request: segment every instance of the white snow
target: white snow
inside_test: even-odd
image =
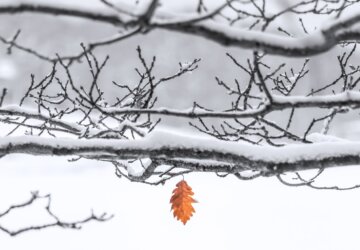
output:
[[[133,162],[124,162],[124,164],[127,168],[126,169],[128,173],[128,175],[133,176],[142,176],[142,175],[147,168],[148,168],[151,163],[151,159],[147,158],[143,158],[145,159],[140,159]]]
[[[360,92],[356,91],[348,91],[340,93],[330,95],[312,96],[307,97],[305,96],[284,96],[274,95],[272,100],[276,103],[289,103],[296,104],[294,103],[317,102],[325,102],[323,103],[337,102],[356,101],[360,102]]]
[[[307,138],[308,140],[314,143],[329,142],[349,142],[348,140],[331,135],[325,135],[321,133],[312,133],[307,136]]]
[[[145,152],[153,150],[161,150],[166,149],[174,151],[185,149],[194,149],[199,152],[210,151],[214,155],[204,160],[216,160],[215,153],[227,154],[235,156],[243,156],[249,159],[267,161],[275,163],[289,162],[293,162],[301,160],[319,160],[326,157],[353,155],[360,155],[360,142],[334,141],[334,140],[309,144],[290,144],[283,147],[263,146],[252,145],[244,143],[234,142],[225,142],[210,138],[197,137],[186,135],[175,134],[168,131],[154,131],[144,138],[130,141],[124,140],[103,139],[81,140],[65,138],[45,138],[29,136],[24,136],[4,137],[0,138],[0,148],[6,148],[10,143],[15,147],[22,144],[32,143],[55,148],[66,148],[70,149],[89,148],[80,154],[87,155],[92,154],[91,148],[97,148],[99,152],[108,155],[107,148],[112,148],[121,152],[121,150],[141,151]],[[131,156],[136,158],[136,155]]]

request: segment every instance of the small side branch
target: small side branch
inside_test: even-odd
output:
[[[66,229],[77,229],[77,230],[81,229],[83,225],[91,221],[104,222],[109,220],[114,216],[104,213],[100,215],[95,215],[92,211],[90,216],[83,219],[69,222],[64,221],[54,214],[51,207],[51,196],[50,194],[42,196],[37,192],[32,192],[30,199],[22,203],[16,204],[17,205],[12,205],[7,209],[4,212],[0,213],[0,219],[5,217],[13,211],[21,208],[25,208],[31,206],[35,202],[42,199],[47,200],[47,204],[45,208],[45,211],[54,222],[37,225],[34,225],[14,230],[8,228],[0,224],[0,231],[1,231],[11,236],[16,236],[25,232],[42,230],[48,228],[54,227],[58,227]]]

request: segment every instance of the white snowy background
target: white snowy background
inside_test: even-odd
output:
[[[37,232],[30,232],[12,238],[0,232],[0,249],[12,250],[23,249],[62,249],[112,250],[119,249],[131,250],[154,249],[222,249],[233,250],[237,249],[316,250],[358,250],[360,246],[359,237],[360,213],[359,190],[345,191],[317,191],[305,187],[291,188],[283,185],[274,178],[263,178],[247,182],[232,177],[220,178],[212,174],[194,174],[185,177],[192,188],[199,203],[195,204],[196,212],[186,226],[173,219],[169,203],[172,190],[181,178],[170,180],[163,186],[151,186],[133,183],[117,178],[111,165],[94,161],[82,160],[71,164],[66,157],[39,157],[23,155],[10,155],[0,159],[0,211],[15,203],[29,199],[30,191],[38,190],[43,194],[51,193],[53,197],[52,205],[55,213],[62,219],[74,220],[87,216],[92,208],[96,213],[107,212],[116,216],[108,222],[86,224],[81,231],[66,230],[54,228]],[[176,72],[178,61],[187,61],[197,58],[203,58],[198,71],[169,83],[162,91],[160,101],[161,105],[172,108],[186,108],[196,99],[212,107],[222,107],[226,93],[220,95],[214,79],[215,75],[228,80],[241,76],[235,66],[226,58],[225,53],[230,52],[238,58],[250,56],[250,51],[223,47],[202,38],[162,31],[157,31],[144,36],[138,36],[122,43],[96,51],[99,56],[110,54],[111,58],[102,80],[109,83],[113,80],[120,82],[135,81],[133,68],[139,65],[136,55],[136,46],[140,45],[148,58],[155,54],[158,58],[158,72]],[[25,14],[25,15],[0,15],[0,34],[9,37],[19,28],[23,29],[19,41],[44,53],[55,53],[70,54],[80,50],[79,43],[96,39],[113,34],[114,28],[107,25],[69,18],[58,18]],[[8,87],[10,91],[7,102],[14,102],[23,95],[29,82],[31,72],[40,77],[49,72],[49,66],[30,56],[16,51],[10,56],[6,55],[5,47],[0,44],[0,85]],[[41,208],[46,204],[39,202],[33,208],[22,210],[0,220],[0,224],[16,229],[25,225],[50,221]],[[340,169],[330,169],[321,180],[323,184],[351,185],[359,180],[360,170],[357,166]],[[318,68],[319,62],[324,63],[324,58],[336,58],[336,50],[313,58],[311,77],[307,87],[332,76],[329,72],[336,64]],[[332,131],[334,135],[353,140],[359,137],[359,124],[351,117],[344,117],[335,121],[337,129]],[[98,1],[62,0],[60,3],[95,9],[100,7]],[[188,11],[191,1],[165,0],[175,11]],[[180,131],[187,122],[167,119],[165,124],[171,129]],[[87,73],[86,68],[79,66],[80,78]],[[300,122],[311,117],[295,117]],[[48,0],[44,2],[59,4],[57,0]],[[274,1],[274,5],[280,5],[286,1]],[[274,64],[284,58],[274,57]],[[0,0],[0,3],[15,2]],[[1,134],[7,131],[5,126]]]

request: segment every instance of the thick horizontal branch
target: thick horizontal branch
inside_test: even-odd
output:
[[[217,112],[201,110],[200,112],[192,108],[185,110],[179,110],[163,108],[151,109],[143,109],[123,108],[121,109],[113,108],[103,109],[104,113],[113,115],[134,114],[148,114],[165,116],[169,116],[189,118],[193,119],[198,118],[222,118],[224,119],[258,117],[256,116],[264,115],[272,111],[296,108],[328,108],[344,106],[360,105],[360,93],[355,91],[349,91],[333,95],[313,96],[308,97],[300,96],[272,96],[272,103],[267,102],[262,108],[240,111]]]
[[[328,95],[314,96],[308,96],[310,97],[302,96],[282,96],[272,95],[272,105],[275,106],[275,109],[281,109],[282,107],[287,108],[313,108],[317,107],[324,108],[330,108],[339,106],[343,106],[360,105],[360,92],[356,91],[346,91],[341,93]]]
[[[343,14],[341,18],[326,21],[328,23],[316,31],[303,37],[295,38],[280,35],[276,35],[264,32],[241,29],[211,20],[212,15],[195,17],[191,15],[180,18],[169,13],[165,13],[161,10],[157,10],[154,14],[151,21],[144,22],[143,17],[137,17],[136,12],[129,18],[123,18],[117,13],[110,12],[105,8],[99,8],[97,12],[85,7],[59,7],[55,4],[36,4],[36,0],[34,3],[12,4],[0,4],[0,14],[14,14],[27,12],[77,17],[111,24],[124,27],[134,26],[138,25],[149,31],[159,28],[201,36],[226,46],[232,46],[257,50],[261,50],[269,53],[288,56],[309,56],[319,54],[329,50],[336,45],[341,42],[360,39],[360,32],[350,30],[354,25],[360,22],[360,13],[355,11],[350,15]],[[220,11],[225,6],[220,6]],[[218,13],[217,9],[214,13]],[[117,6],[121,9],[122,6]],[[128,6],[123,8],[128,9]]]
[[[16,153],[22,153],[34,155],[42,155],[65,156],[75,155],[99,159],[103,158],[120,159],[129,159],[150,158],[155,160],[170,159],[177,159],[211,161],[210,165],[205,163],[203,168],[211,168],[214,160],[223,163],[229,163],[239,167],[239,172],[245,169],[250,170],[261,171],[263,175],[274,175],[280,173],[341,166],[355,165],[360,164],[360,143],[354,142],[326,142],[311,144],[293,144],[282,147],[260,146],[236,142],[229,142],[212,139],[184,136],[162,131],[150,133],[145,139],[133,140],[112,140],[101,139],[85,140],[63,139],[53,139],[27,136],[15,137],[4,137],[0,139],[0,155],[4,155]],[[214,173],[220,170],[214,169]]]
[[[161,25],[160,28],[172,31],[177,31],[188,34],[200,36],[225,46],[229,46],[255,50],[260,50],[270,54],[298,57],[303,57],[315,55],[328,51],[337,44],[342,41],[347,39],[334,37],[328,40],[324,37],[322,31],[317,31],[312,34],[305,37],[293,38],[257,31],[252,31],[231,27],[225,24],[217,23],[213,21],[204,21],[197,24],[189,24],[183,25],[179,24],[173,25]],[[360,33],[352,36],[350,40],[354,39],[354,37],[360,37]]]
[[[356,13],[336,20],[328,20],[328,23],[317,31],[302,37],[295,38],[286,36],[282,36],[264,32],[241,29],[211,20],[207,20],[196,23],[191,23],[185,22],[182,24],[179,22],[173,23],[160,22],[158,27],[174,31],[178,31],[190,34],[201,36],[226,46],[232,46],[264,51],[270,54],[273,54],[296,57],[302,57],[315,55],[323,53],[329,50],[341,42],[360,39],[360,31],[345,32],[355,24],[360,22],[360,14]]]
[[[0,6],[0,13],[5,14],[33,13],[37,13],[53,15],[60,16],[58,15],[73,17],[83,18],[95,21],[103,22],[112,24],[117,25],[123,25],[127,23],[121,19],[118,15],[114,14],[110,14],[106,12],[104,13],[82,9],[73,8],[67,7],[60,7],[61,5],[57,6],[53,4],[52,5],[48,4],[49,5],[41,4],[31,4],[21,3],[23,4],[6,5]]]

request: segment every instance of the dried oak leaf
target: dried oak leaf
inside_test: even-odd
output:
[[[184,179],[183,181],[178,182],[175,189],[173,190],[173,194],[170,200],[171,205],[172,204],[171,208],[173,211],[173,215],[185,225],[195,211],[192,205],[192,203],[198,202],[196,200],[191,197],[195,194],[194,193],[191,188]]]

